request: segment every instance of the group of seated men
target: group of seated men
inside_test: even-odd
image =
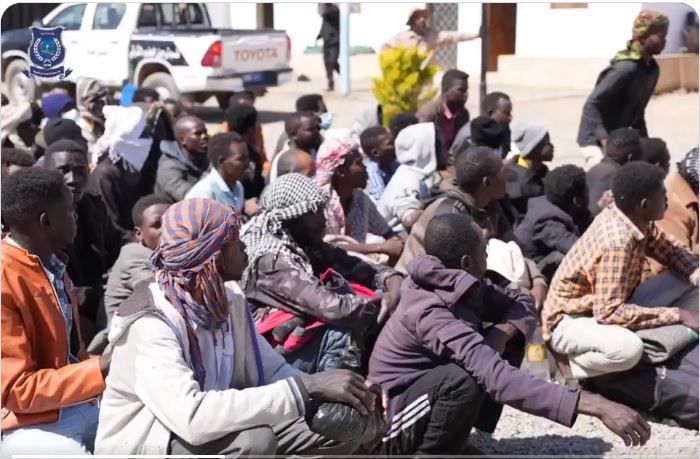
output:
[[[698,149],[691,150],[671,172],[668,152],[660,140],[648,141],[628,127],[608,133],[604,160],[587,172],[573,164],[547,169],[555,151],[548,131],[534,122],[511,123],[512,100],[503,92],[487,95],[482,116],[471,119],[466,107],[468,75],[452,69],[442,77],[441,108],[397,115],[385,129],[379,104],[365,109],[350,130],[334,129],[322,96],[301,96],[273,155],[265,153],[253,98],[246,93],[233,96],[220,132],[210,137],[204,121],[159,102],[157,93],[138,89],[131,101],[116,106],[90,81],[93,97],[103,97],[100,120],[87,108],[80,81],[77,105],[68,92],[56,92],[67,105],[14,123],[14,133],[29,121],[37,136],[6,136],[2,149],[2,442],[30,433],[68,438],[98,454],[221,454],[225,455],[350,454],[359,449],[376,455],[466,454],[471,429],[494,432],[503,404],[572,427],[579,413],[597,417],[629,446],[647,442],[651,428],[637,411],[651,409],[593,388],[597,378],[624,373],[649,362],[643,332],[676,325],[685,331],[684,341],[656,363],[697,351],[698,219]],[[387,425],[380,439],[370,444],[328,438],[312,430],[307,421],[321,402],[344,402],[364,415],[381,409]],[[520,369],[525,347],[539,323],[545,340],[579,386],[566,386],[539,379]],[[363,350],[361,370],[330,369],[351,345]],[[87,139],[83,131],[101,124],[98,137]]]

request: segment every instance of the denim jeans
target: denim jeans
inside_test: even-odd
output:
[[[287,362],[295,368],[303,372],[311,374],[316,373],[320,368],[324,368],[328,361],[336,359],[342,352],[350,346],[351,340],[351,336],[350,332],[329,326],[322,330],[313,340],[306,344],[300,349],[284,356]]]
[[[89,449],[93,448],[98,423],[99,409],[96,403],[87,402],[80,404],[60,409],[59,420],[53,423],[34,425],[3,432],[3,441],[7,441],[13,434],[20,432],[31,432],[36,432],[38,440],[43,432],[47,432],[59,435],[73,440],[85,446]]]

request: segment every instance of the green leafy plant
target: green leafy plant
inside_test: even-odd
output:
[[[382,77],[373,78],[372,92],[377,100],[382,106],[383,112],[383,123],[386,127],[394,115],[403,112],[409,112],[414,113],[424,103],[436,97],[436,91],[432,86],[433,78],[440,70],[438,66],[433,64],[424,65],[431,53],[420,51],[416,48],[409,48],[398,47],[386,49],[379,55]]]

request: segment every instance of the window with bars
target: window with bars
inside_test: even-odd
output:
[[[437,31],[446,30],[458,30],[458,21],[459,3],[431,3],[427,5],[431,14],[431,27]],[[457,67],[457,45],[449,45],[451,46],[439,47],[435,51],[433,62],[445,70]]]

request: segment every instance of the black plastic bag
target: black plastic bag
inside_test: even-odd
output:
[[[363,445],[378,441],[384,431],[385,426],[381,411],[377,409],[364,416],[352,406],[342,403],[332,402],[321,404],[315,412],[309,423],[311,430],[327,438],[341,442],[358,442]],[[319,371],[331,369],[346,369],[359,373],[360,365],[360,352],[357,347],[351,346],[336,360],[329,362]]]

